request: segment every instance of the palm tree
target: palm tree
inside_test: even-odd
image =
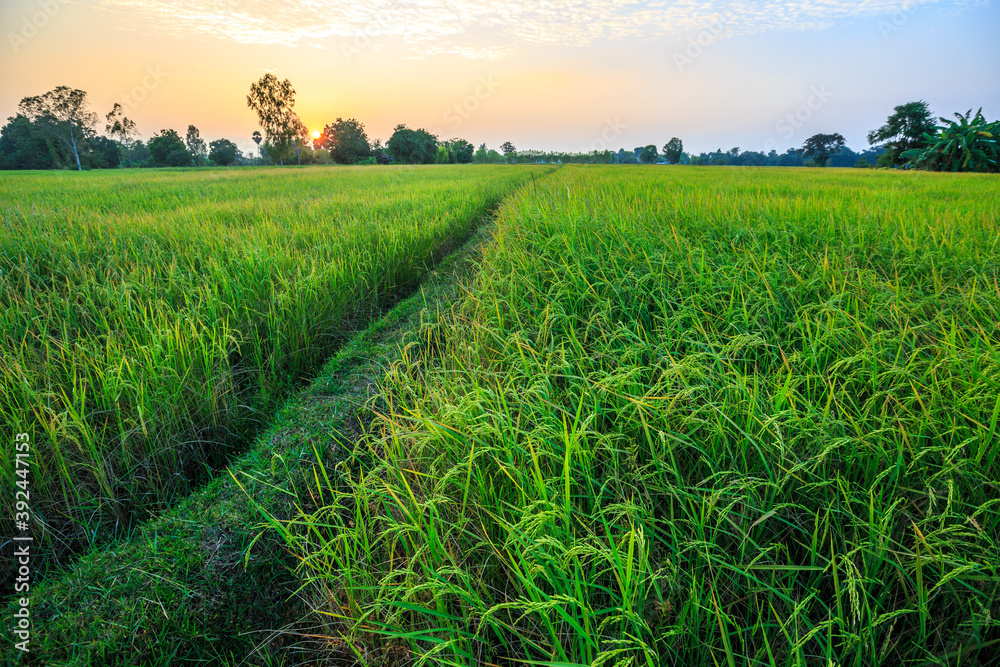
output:
[[[906,151],[900,156],[913,160],[913,166],[934,171],[961,171],[994,172],[1000,170],[1000,149],[996,136],[1000,131],[1000,122],[987,123],[981,108],[973,118],[971,109],[965,114],[955,113],[956,120],[940,119],[944,125],[936,127],[936,134],[925,133],[924,138],[927,143],[925,148]]]
[[[253,141],[257,144],[258,152],[258,166],[260,162],[260,144],[262,140],[262,136],[259,131],[255,131],[252,136]]]

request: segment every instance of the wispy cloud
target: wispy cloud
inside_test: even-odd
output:
[[[225,38],[248,44],[282,44],[292,46],[318,46],[328,39],[363,34],[394,39],[422,54],[452,53],[472,58],[499,58],[522,44],[585,45],[604,40],[639,39],[696,31],[724,19],[729,27],[726,36],[781,30],[822,29],[843,18],[893,14],[904,2],[930,4],[946,0],[723,0],[716,2],[701,0],[372,0],[363,3],[354,0],[116,0],[97,0],[100,5],[119,14],[123,20],[150,23],[160,30],[180,35],[195,34]]]

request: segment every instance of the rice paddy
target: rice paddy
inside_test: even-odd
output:
[[[0,175],[0,421],[4,433],[28,432],[34,445],[31,494],[33,530],[50,557],[77,550],[123,532],[204,482],[264,423],[293,386],[300,385],[338,345],[381,309],[418,284],[425,272],[517,185],[539,170],[510,168],[487,171],[393,169],[357,169],[99,173],[82,175],[61,173]],[[3,489],[16,488],[13,465],[0,471]],[[1,534],[10,535],[13,516],[3,516]]]
[[[169,664],[177,654],[224,665],[218,656],[268,628],[248,627],[226,643],[256,600],[297,599],[311,614],[286,634],[284,648],[263,647],[231,664],[656,666],[665,665],[986,665],[1000,653],[1000,191],[994,176],[865,170],[577,166],[281,169],[0,176],[0,416],[5,432],[28,431],[36,444],[31,495],[35,531],[55,560],[119,534],[173,505],[163,522],[149,522],[113,551],[91,550],[78,572],[115,572],[99,586],[57,573],[38,589],[39,618],[58,634],[31,663]],[[440,302],[407,306],[406,328],[378,344],[398,351],[363,363],[377,385],[342,368],[313,387],[295,445],[269,455],[266,442],[232,474],[216,474],[343,342],[408,292],[484,218],[494,214],[493,237]],[[284,560],[274,541],[280,539],[297,564],[288,591],[259,590]],[[327,432],[319,396],[339,388],[353,406],[336,408],[345,432]],[[254,584],[244,605],[215,598],[240,594],[239,561]],[[177,606],[163,609],[137,593],[160,588]],[[14,489],[13,470],[5,469],[0,484]],[[204,500],[194,489],[214,476]],[[263,523],[251,528],[252,502]],[[122,553],[143,563],[116,563]]]
[[[313,608],[314,657],[345,665],[756,665],[989,664],[1000,652],[1000,327],[1000,190],[994,177],[841,170],[649,169],[567,167],[508,198],[499,211],[497,233],[463,299],[413,333],[402,358],[387,372],[376,417],[351,457],[332,468],[320,466],[306,506],[294,521],[272,522],[301,560],[302,593]]]

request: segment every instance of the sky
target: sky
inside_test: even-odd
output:
[[[229,138],[249,153],[257,120],[245,100],[251,83],[269,72],[291,81],[297,92],[295,109],[312,131],[341,117],[361,120],[372,138],[387,140],[398,123],[496,148],[507,140],[521,149],[584,151],[662,145],[676,135],[690,152],[798,148],[811,134],[840,132],[855,151],[867,147],[866,133],[882,124],[896,105],[923,99],[938,117],[981,107],[990,121],[1000,117],[1000,0],[533,0],[0,0],[0,119],[15,115],[19,99],[65,85],[87,91],[91,108],[103,115],[118,101],[146,139],[164,128],[198,127],[204,139]]]

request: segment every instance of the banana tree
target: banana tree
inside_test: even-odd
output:
[[[935,128],[936,134],[925,133],[924,137],[928,144],[925,148],[906,151],[900,156],[911,160],[911,165],[916,168],[938,171],[959,171],[992,172],[1000,171],[1000,147],[996,138],[1000,130],[1000,122],[987,123],[981,108],[973,118],[971,109],[965,114],[955,113],[956,120],[940,119],[944,125]]]

